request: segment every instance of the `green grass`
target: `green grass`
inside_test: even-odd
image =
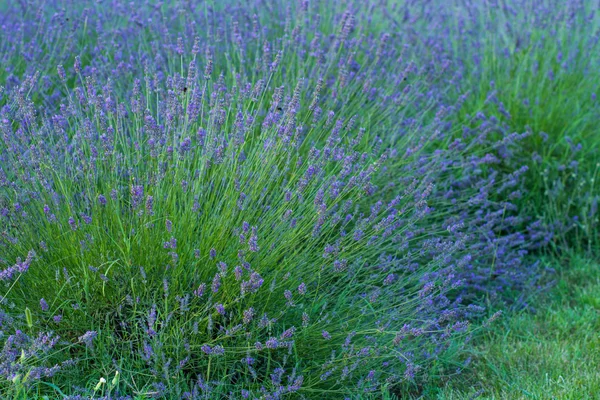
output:
[[[557,268],[556,286],[542,295],[532,294],[534,311],[508,312],[487,331],[474,338],[472,353],[473,362],[459,379],[451,380],[442,385],[431,384],[423,389],[418,398],[424,399],[463,400],[474,398],[483,399],[597,399],[600,394],[600,296],[600,262],[573,255],[561,260],[549,260],[548,263]]]

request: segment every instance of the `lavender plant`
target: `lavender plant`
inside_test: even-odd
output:
[[[197,50],[192,49],[186,74],[146,77],[146,87],[138,81],[119,96],[109,81],[101,85],[92,69],[87,76],[80,57],[75,57],[76,88],[68,88],[56,115],[40,115],[30,94],[36,91],[36,74],[6,93],[10,100],[3,108],[3,214],[6,293],[3,300],[14,316],[7,327],[3,373],[9,389],[18,382],[30,390],[43,390],[39,383],[49,381],[60,390],[86,396],[107,392],[105,372],[117,371],[121,379],[112,386],[109,395],[140,394],[151,397],[213,398],[222,396],[278,398],[290,393],[333,397],[371,392],[406,379],[410,380],[445,348],[451,337],[465,333],[469,311],[445,296],[460,284],[446,255],[461,246],[461,230],[434,242],[409,232],[428,211],[426,200],[433,186],[429,174],[415,176],[410,186],[375,185],[402,162],[396,149],[383,144],[369,118],[378,111],[389,112],[385,98],[362,115],[351,116],[352,106],[337,99],[351,97],[362,85],[337,82],[350,77],[334,74],[334,82],[325,82],[332,63],[348,60],[343,47],[351,28],[341,23],[339,39],[325,42],[324,64],[317,64],[289,88],[284,87],[283,48],[272,56],[267,45],[257,46],[258,80],[229,69],[215,71],[210,51],[201,76],[195,64]],[[366,46],[356,39],[347,48],[362,51]],[[57,69],[58,79],[68,80],[64,67]],[[24,262],[16,259],[24,250],[29,256]],[[33,302],[24,290],[41,296]],[[71,382],[76,388],[64,388],[61,382]],[[183,58],[181,46],[174,49]]]
[[[491,1],[456,6],[456,2],[443,2],[433,15],[419,14],[419,18],[438,22],[428,37],[440,52],[455,62],[462,78],[453,81],[453,87],[459,88],[450,98],[457,98],[467,90],[471,93],[457,117],[463,121],[477,115],[502,121],[510,130],[529,134],[507,164],[514,171],[516,162],[528,166],[525,176],[528,192],[523,194],[523,214],[536,216],[555,228],[554,244],[559,248],[573,246],[592,253],[597,244],[598,216],[597,212],[598,192],[595,182],[598,171],[597,135],[596,122],[599,111],[596,95],[599,89],[597,74],[598,27],[597,6],[588,1],[513,1],[503,2]],[[407,4],[404,10],[413,9]]]
[[[23,335],[15,356],[3,358],[8,380],[52,378],[61,370],[33,349],[38,346],[25,331],[59,335],[43,354],[62,344],[52,358],[77,354],[64,360],[93,375],[108,368],[117,370],[133,392],[194,397],[219,395],[222,391],[274,396],[302,390],[332,393],[377,390],[383,383],[413,376],[418,365],[444,349],[439,346],[455,332],[465,331],[464,313],[444,295],[458,283],[443,255],[460,246],[461,233],[433,242],[407,232],[428,211],[425,199],[431,190],[427,180],[400,189],[393,200],[384,202],[390,188],[385,191],[372,184],[375,178],[397,155],[389,149],[359,152],[360,129],[322,117],[306,135],[296,125],[306,110],[299,107],[299,89],[282,105],[281,90],[274,91],[269,109],[251,112],[253,99],[216,82],[216,99],[207,105],[206,117],[189,118],[189,112],[168,114],[169,108],[183,107],[184,97],[162,113],[112,111],[106,102],[69,100],[65,115],[39,120],[19,106],[3,110],[8,187],[15,195],[6,194],[4,253],[9,261],[28,248],[28,258],[4,269],[2,279],[9,283],[5,297],[8,308],[26,311],[25,326],[14,320],[6,344]],[[139,370],[149,369],[151,379],[130,378],[121,363]],[[44,295],[36,308],[23,291]],[[50,369],[36,377],[28,364]],[[274,113],[280,103],[285,112]],[[135,94],[128,101],[134,108]]]

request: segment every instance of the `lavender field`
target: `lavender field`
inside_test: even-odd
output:
[[[0,399],[552,399],[600,399],[600,262],[599,179],[600,175],[600,4],[591,0],[200,0],[144,1],[0,0]]]

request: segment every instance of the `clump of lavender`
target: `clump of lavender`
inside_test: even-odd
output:
[[[432,21],[441,17],[459,22],[451,27],[443,23],[427,25],[433,28],[428,35],[431,45],[437,49],[437,55],[452,60],[460,78],[453,80],[445,97],[449,103],[468,90],[472,95],[465,100],[464,108],[455,114],[456,121],[487,121],[504,125],[508,134],[515,132],[528,134],[512,152],[502,152],[497,163],[503,172],[514,172],[524,165],[528,169],[520,178],[526,190],[520,190],[521,217],[536,216],[552,229],[554,246],[563,248],[567,246],[592,253],[597,249],[599,220],[597,205],[600,194],[597,183],[598,138],[595,120],[600,112],[600,104],[596,99],[600,84],[596,71],[599,65],[598,16],[596,7],[587,1],[543,1],[514,0],[500,4],[478,2],[466,6],[454,1],[438,1],[438,12],[423,17]],[[415,12],[408,3],[401,12]]]

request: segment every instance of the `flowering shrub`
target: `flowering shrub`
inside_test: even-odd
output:
[[[546,1],[513,0],[507,1],[474,2],[466,7],[453,1],[440,2],[434,13],[415,14],[410,2],[402,6],[416,20],[428,21],[430,28],[427,33],[417,29],[417,35],[425,34],[430,46],[436,49],[436,57],[452,59],[458,75],[447,87],[448,102],[470,92],[463,108],[456,113],[457,121],[464,121],[476,116],[493,117],[502,122],[511,132],[528,133],[506,164],[508,169],[517,170],[519,163],[528,167],[524,177],[528,191],[522,197],[522,212],[543,219],[544,223],[553,226],[553,244],[560,249],[567,245],[589,251],[597,244],[599,220],[597,205],[600,193],[595,182],[598,172],[597,119],[600,114],[600,104],[596,99],[600,86],[597,73],[600,28],[598,24],[597,7],[588,1]]]
[[[419,14],[420,5],[409,2],[400,8],[372,2],[301,2],[284,6],[275,0],[256,4],[104,5],[59,10],[48,4],[34,17],[30,8],[3,15],[2,26],[13,33],[0,48],[2,88],[0,100],[0,277],[2,285],[0,313],[0,392],[7,396],[64,395],[73,398],[281,398],[289,395],[310,398],[363,398],[414,380],[438,367],[444,374],[460,372],[461,357],[439,367],[468,341],[472,321],[483,312],[482,300],[514,300],[539,277],[539,268],[525,256],[550,242],[553,234],[542,222],[521,212],[529,167],[519,154],[531,131],[512,132],[510,124],[485,110],[474,114],[469,88],[463,87],[464,64],[446,46],[446,30],[430,29],[423,44],[415,39],[432,17],[446,24],[445,7],[435,16]],[[407,27],[397,26],[401,15]]]
[[[255,96],[272,98],[260,104],[251,93],[227,87],[224,78],[200,81],[213,96],[204,104],[194,105],[180,88],[183,78],[167,76],[158,101],[166,106],[157,112],[137,110],[137,102],[148,94],[134,86],[130,98],[109,100],[109,88],[100,96],[90,84],[84,99],[67,98],[63,113],[39,119],[19,105],[3,109],[3,125],[7,189],[6,193],[4,254],[14,257],[28,248],[29,257],[2,272],[5,281],[14,285],[7,296],[14,309],[29,311],[25,325],[13,320],[5,342],[14,356],[5,358],[5,378],[31,380],[57,377],[67,364],[91,373],[115,368],[127,382],[135,381],[146,394],[190,397],[215,396],[232,391],[232,396],[278,396],[308,388],[335,393],[375,391],[383,384],[413,378],[422,365],[442,351],[449,338],[466,330],[465,317],[471,312],[445,296],[460,283],[448,255],[461,247],[463,233],[458,226],[450,235],[433,239],[411,231],[429,211],[426,200],[432,189],[428,176],[415,177],[410,185],[376,186],[397,164],[398,153],[364,136],[361,120],[336,118],[333,111],[318,117],[300,99],[317,98],[316,89],[307,97],[300,81],[286,100],[283,89],[261,89]],[[53,340],[41,349],[27,331],[41,332]],[[26,289],[43,297],[38,306],[14,292]],[[149,378],[130,377],[122,365],[149,373]],[[52,352],[61,364],[51,364],[44,354]],[[193,95],[199,88],[193,81],[188,90]],[[79,349],[71,359],[69,345]],[[311,129],[300,124],[308,119]]]

